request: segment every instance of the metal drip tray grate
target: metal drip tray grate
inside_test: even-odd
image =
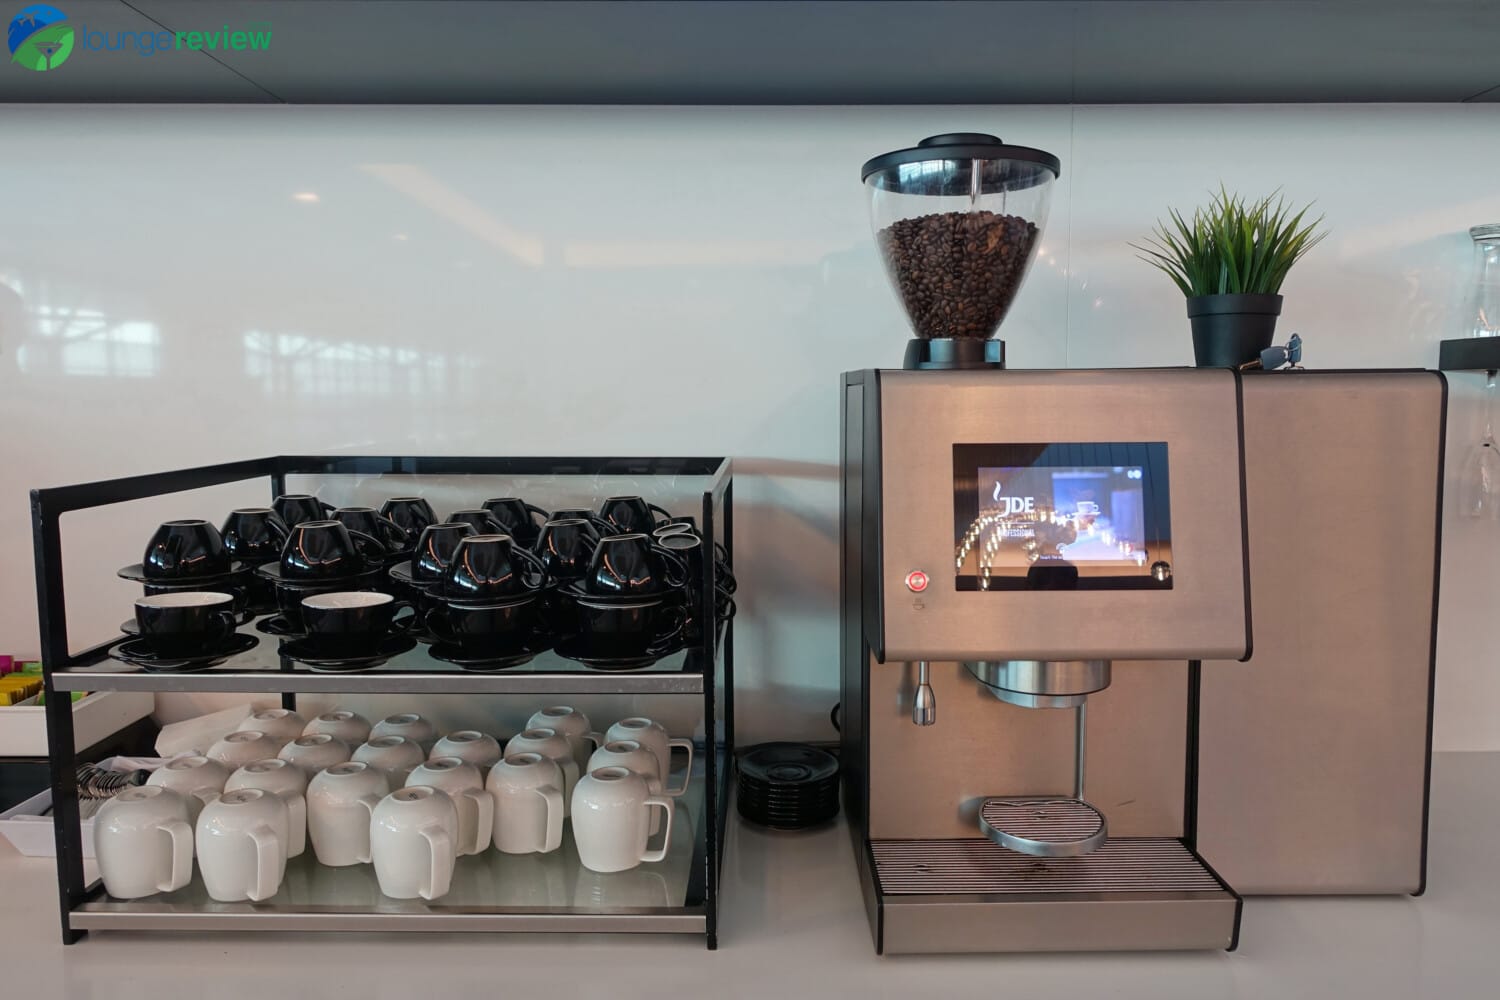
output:
[[[1104,816],[1089,804],[1074,798],[993,798],[983,802],[980,811],[980,829],[991,839],[1003,847],[1029,855],[1041,857],[1064,857],[1081,855],[1094,851],[1104,843],[1107,829]]]
[[[877,884],[884,895],[1176,892],[1223,892],[1221,884],[1179,840],[1164,838],[1120,838],[1109,841],[1089,855],[1060,858],[1037,858],[1015,853],[985,839],[927,840],[871,840]]]

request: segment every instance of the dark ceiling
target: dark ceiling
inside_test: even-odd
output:
[[[540,103],[595,104],[891,104],[1500,101],[1500,0],[1118,0],[959,2],[632,2],[519,2],[474,0],[54,0],[96,44],[117,44],[121,33],[237,30],[253,23],[270,23],[272,44],[261,51],[103,51],[79,46],[62,64],[47,72],[0,66],[0,102]]]

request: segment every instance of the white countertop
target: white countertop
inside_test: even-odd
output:
[[[1240,949],[1232,953],[877,958],[860,900],[848,834],[841,826],[806,834],[774,834],[734,823],[729,831],[720,950],[710,953],[696,937],[496,935],[160,935],[96,932],[69,949],[60,945],[51,861],[24,858],[0,841],[0,935],[5,947],[4,996],[16,1000],[164,1000],[202,995],[218,1000],[546,1000],[583,997],[634,998],[855,996],[1065,998],[1139,997],[1154,1000],[1268,997],[1277,1000],[1391,1000],[1493,998],[1500,978],[1500,780],[1500,754],[1439,754],[1435,761],[1428,893],[1422,898],[1253,898],[1246,902]]]

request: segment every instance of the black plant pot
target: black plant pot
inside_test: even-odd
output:
[[[1191,326],[1195,360],[1197,367],[1237,367],[1258,359],[1261,352],[1272,345],[1277,318],[1281,312],[1283,296],[1275,294],[1217,294],[1186,298],[1186,307]]]

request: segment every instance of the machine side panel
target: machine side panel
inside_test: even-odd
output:
[[[866,766],[865,691],[866,649],[861,611],[863,592],[863,481],[864,407],[865,387],[853,373],[845,378],[842,402],[841,520],[840,637],[841,686],[840,715],[841,765],[845,793],[844,806],[858,850],[863,850],[867,771]]]
[[[1161,660],[1246,656],[1250,641],[1245,586],[1237,373],[1226,370],[1139,370],[1107,371],[882,372],[881,377],[881,568],[883,660],[1101,659]],[[1086,444],[1102,442],[1165,444],[1170,496],[1170,544],[1151,558],[1171,560],[1171,589],[1026,589],[989,592],[959,588],[955,568],[955,445]],[[931,583],[918,595],[908,590],[910,572],[925,572]]]
[[[1406,893],[1422,889],[1436,584],[1436,540],[1445,411],[1444,382],[1434,373],[1306,373],[1248,375],[1244,381],[1248,512],[1253,601],[1260,627],[1249,664],[1206,660],[1202,668],[1197,800],[1197,850],[1236,890],[1246,893]]]
[[[1000,702],[957,662],[934,663],[930,674],[938,705],[936,725],[920,728],[910,720],[916,672],[910,664],[872,661],[867,674],[869,683],[867,728],[870,772],[880,777],[871,787],[868,824],[870,839],[934,839],[975,837],[979,832],[977,813],[981,800],[992,795],[1070,794],[1073,780],[1073,712],[1021,708]],[[1187,670],[1186,662],[1115,662],[1112,686],[1088,699],[1087,800],[1105,813],[1111,836],[1179,837],[1183,833],[1186,748]]]

